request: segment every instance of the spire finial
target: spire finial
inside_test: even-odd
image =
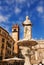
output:
[[[30,17],[26,16],[26,20],[30,19],[28,18]]]

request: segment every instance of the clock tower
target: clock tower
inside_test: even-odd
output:
[[[24,39],[31,39],[32,37],[32,25],[31,21],[30,21],[28,16],[26,16],[26,20],[23,22],[24,30]]]

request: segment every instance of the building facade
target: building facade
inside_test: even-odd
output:
[[[14,51],[13,53],[15,41],[13,39],[6,30],[1,27],[0,28],[0,60],[7,58],[13,57],[14,53]]]
[[[2,27],[0,27],[0,65],[18,65],[19,64],[20,65],[24,64],[24,60],[20,58],[18,58],[19,54],[18,50],[19,50],[19,48],[17,44],[16,41],[18,41],[19,38],[19,30],[18,31],[19,28],[18,25],[13,25],[13,27],[12,27],[12,36],[9,35],[9,33],[4,29]],[[13,60],[13,59],[15,59]],[[15,57],[15,58],[14,58]]]
[[[43,65],[44,63],[44,40],[36,40],[38,44],[33,47],[34,53],[35,54],[31,56],[31,63],[34,64],[39,64],[41,62]],[[33,58],[33,59],[32,60],[32,58]]]

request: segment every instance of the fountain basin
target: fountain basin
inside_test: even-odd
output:
[[[33,39],[29,40],[27,39],[23,39],[18,41],[17,40],[17,44],[20,46],[33,46],[37,44],[36,40],[31,40]]]

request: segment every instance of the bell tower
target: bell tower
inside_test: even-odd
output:
[[[32,37],[32,25],[31,21],[30,21],[28,16],[26,16],[26,20],[23,22],[24,30],[24,39],[31,39]]]
[[[13,25],[12,28],[12,37],[15,41],[14,48],[14,52],[17,56],[18,53],[18,50],[19,48],[17,44],[17,42],[19,39],[19,27],[16,23],[16,25]]]
[[[19,27],[16,23],[16,25],[13,25],[12,28],[12,36],[15,41],[18,41],[19,39]]]

